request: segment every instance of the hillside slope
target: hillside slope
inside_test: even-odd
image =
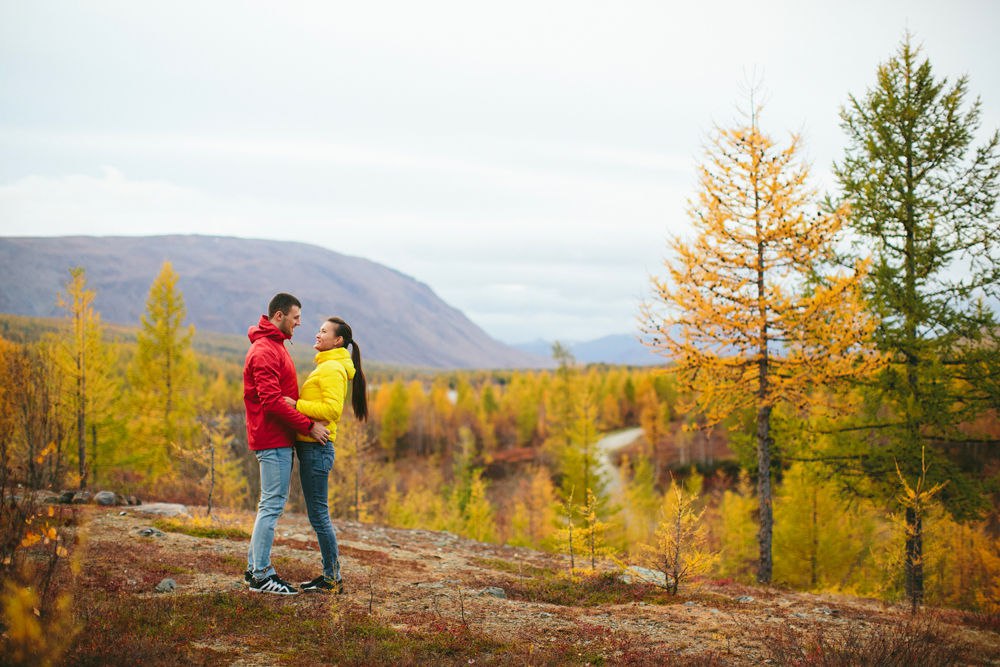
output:
[[[138,326],[150,285],[165,261],[173,262],[190,321],[199,330],[243,334],[257,321],[274,292],[293,292],[303,303],[303,326],[297,330],[294,345],[309,346],[322,318],[338,314],[352,325],[365,357],[388,363],[444,368],[537,367],[548,362],[495,341],[459,311],[442,301],[428,286],[390,268],[362,258],[343,255],[310,244],[202,236],[104,237],[76,237],[46,238],[0,237],[0,312],[45,317],[61,315],[55,299],[67,280],[69,267],[82,266],[87,270],[88,286],[96,292],[95,306],[105,321]]]
[[[80,518],[84,566],[70,586],[81,631],[66,657],[70,664],[396,664],[547,664],[736,665],[783,664],[995,664],[1000,658],[1000,637],[982,618],[953,611],[927,609],[914,619],[904,607],[843,595],[818,595],[720,582],[672,596],[650,585],[622,582],[609,563],[602,566],[605,575],[565,578],[566,558],[521,548],[480,543],[441,532],[399,529],[337,520],[346,592],[343,596],[308,594],[289,597],[249,593],[241,579],[252,512],[227,513],[230,537],[194,537],[185,531],[204,529],[203,508],[192,508],[190,518],[159,519],[140,508],[86,508]],[[306,516],[289,512],[279,520],[273,560],[281,576],[296,583],[317,574],[321,557]],[[177,582],[173,592],[153,592],[164,577]]]

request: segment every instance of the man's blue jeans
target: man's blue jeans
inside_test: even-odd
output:
[[[256,579],[263,579],[275,573],[270,558],[277,520],[282,515],[289,492],[293,455],[292,447],[273,448],[254,452],[259,463],[260,471],[261,494],[253,531],[248,551],[248,568]]]
[[[341,580],[338,544],[335,530],[331,521],[328,504],[328,494],[329,474],[335,461],[335,451],[332,443],[301,442],[296,442],[295,448],[299,461],[300,480],[310,522],[317,535],[321,553],[324,576],[337,581]]]

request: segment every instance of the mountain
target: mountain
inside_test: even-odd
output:
[[[426,285],[395,270],[363,258],[347,256],[311,244],[192,235],[138,237],[0,237],[0,312],[39,317],[63,316],[57,304],[57,293],[64,289],[70,267],[81,266],[86,270],[88,287],[96,292],[95,307],[104,321],[137,326],[145,309],[149,288],[165,260],[172,262],[187,309],[187,321],[200,330],[245,335],[248,327],[257,322],[275,292],[294,293],[303,303],[303,323],[293,339],[293,345],[311,347],[313,336],[323,318],[337,314],[350,323],[365,358],[387,363],[442,368],[508,368],[545,366],[547,361],[505,345],[491,338],[457,309],[446,304]]]
[[[656,354],[640,342],[634,334],[614,334],[593,340],[581,342],[563,342],[579,363],[600,363],[636,366],[661,365],[667,362],[663,357]],[[535,356],[551,357],[553,343],[542,339],[513,345],[519,350]]]

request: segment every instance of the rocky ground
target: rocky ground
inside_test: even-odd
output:
[[[85,633],[115,633],[115,619],[107,619],[110,599],[139,609],[169,606],[169,620],[152,616],[140,623],[168,625],[148,634],[174,637],[169,647],[145,655],[149,663],[194,662],[237,665],[317,664],[329,661],[362,664],[391,654],[366,652],[356,659],[297,652],[294,644],[258,641],[249,636],[281,630],[213,620],[211,608],[255,609],[282,618],[318,619],[311,627],[322,633],[328,618],[348,613],[376,618],[397,638],[444,631],[459,639],[415,662],[440,662],[448,664],[858,664],[849,658],[867,655],[877,664],[1000,664],[1000,639],[995,618],[927,609],[915,619],[902,607],[846,596],[808,594],[715,581],[673,597],[649,585],[623,583],[609,565],[605,576],[584,578],[575,583],[564,577],[565,558],[532,550],[479,543],[441,532],[395,529],[353,522],[337,522],[346,592],[341,596],[314,594],[285,597],[249,593],[242,580],[247,541],[240,533],[252,524],[252,513],[228,514],[225,522],[237,528],[230,536],[196,537],[171,522],[199,524],[184,517],[164,518],[141,506],[86,508],[79,524],[81,567],[72,588]],[[287,514],[280,520],[273,557],[280,575],[291,581],[308,580],[320,572],[318,548],[305,515]],[[125,663],[127,653],[111,651],[104,655],[98,640],[78,644],[69,652],[69,664]],[[186,635],[170,625],[183,613],[194,631]],[[840,663],[826,659],[852,645],[859,647]],[[908,649],[927,658],[916,661],[899,652],[899,644],[912,644]],[[884,663],[877,656],[896,650],[903,659]],[[181,606],[180,601],[212,600],[209,606]],[[128,641],[147,641],[141,633]]]

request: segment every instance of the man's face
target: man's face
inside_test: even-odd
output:
[[[278,311],[275,315],[275,324],[280,331],[290,337],[293,335],[294,328],[300,325],[301,315],[301,308],[293,305],[287,314]]]

